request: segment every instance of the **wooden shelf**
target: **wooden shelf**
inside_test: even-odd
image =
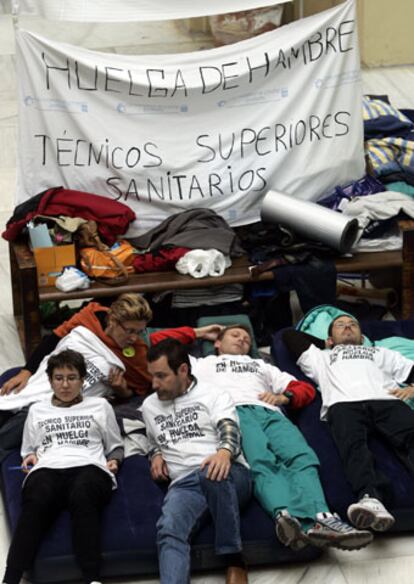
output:
[[[14,314],[19,324],[23,349],[26,355],[30,354],[40,341],[40,328],[39,303],[46,301],[58,301],[76,299],[99,298],[117,295],[126,292],[161,292],[173,290],[189,289],[238,283],[242,284],[273,280],[272,271],[262,273],[258,277],[252,278],[249,269],[250,264],[247,257],[233,259],[233,265],[220,277],[210,277],[198,279],[172,271],[136,274],[131,276],[127,284],[115,287],[94,283],[88,290],[76,290],[64,293],[53,287],[38,287],[35,262],[32,253],[26,244],[19,241],[10,244],[10,258],[12,281]],[[367,273],[382,269],[401,268],[402,274],[402,309],[403,319],[414,316],[414,297],[413,293],[414,271],[414,221],[401,222],[404,243],[402,251],[367,252],[355,254],[351,257],[338,257],[335,261],[338,273]]]

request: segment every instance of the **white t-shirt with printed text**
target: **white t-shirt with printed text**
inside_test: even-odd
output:
[[[145,399],[142,406],[143,415],[151,448],[155,447],[160,450],[168,468],[169,475],[173,482],[189,474],[199,468],[202,461],[209,456],[216,453],[219,443],[219,433],[217,429],[218,422],[223,419],[229,419],[234,421],[238,424],[238,417],[233,403],[228,393],[219,390],[212,385],[195,381],[186,393],[172,400],[159,400],[156,392]],[[240,457],[237,462],[244,462]]]
[[[279,407],[265,403],[259,399],[259,395],[264,392],[282,393],[290,382],[297,379],[293,376],[280,370],[275,366],[267,363],[261,359],[254,359],[247,355],[234,355],[225,354],[221,355],[212,355],[198,359],[190,357],[192,372],[200,381],[207,380],[215,387],[229,392],[236,405],[254,405],[268,408],[273,410],[280,411]]]
[[[101,468],[110,475],[116,487],[116,482],[112,473],[106,467],[106,455],[116,449],[124,446],[112,407],[104,398],[94,397],[87,397],[77,404],[67,407],[54,406],[49,398],[31,405],[25,424],[21,452],[23,458],[29,454],[35,453],[39,460],[30,472],[34,472],[41,468],[63,469],[80,466],[95,465]]]
[[[304,373],[318,384],[322,397],[321,419],[325,419],[329,407],[336,403],[369,400],[388,400],[399,399],[389,393],[406,380],[413,366],[414,362],[395,351],[381,347],[368,347],[361,345],[338,345],[331,349],[321,350],[312,344],[299,358],[297,362]]]

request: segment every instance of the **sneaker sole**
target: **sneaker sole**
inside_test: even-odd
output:
[[[331,535],[320,533],[308,533],[308,537],[311,543],[319,547],[332,547],[346,551],[358,550],[364,548],[372,542],[373,538],[373,534],[367,531],[356,534],[355,533],[347,535],[345,534],[336,536],[331,534]]]
[[[375,521],[372,526],[372,529],[378,532],[384,532],[388,530],[394,525],[395,521],[396,520],[392,517],[378,517]]]
[[[356,505],[355,506],[351,505],[348,510],[347,515],[349,520],[353,525],[359,529],[363,529],[372,528],[377,519],[375,513],[369,509],[362,506]]]
[[[359,529],[365,529],[370,528],[378,532],[384,532],[391,528],[395,524],[395,519],[391,516],[384,516],[386,517],[377,516],[374,512],[369,509],[357,506],[353,509],[351,504],[347,514],[350,521],[353,525]]]
[[[291,517],[283,516],[278,519],[276,527],[276,535],[280,542],[294,551],[299,551],[308,546],[309,542],[307,537],[301,532],[299,524]]]

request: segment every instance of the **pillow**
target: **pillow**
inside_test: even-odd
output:
[[[296,329],[324,340],[328,337],[328,332],[329,326],[334,319],[342,315],[352,317],[350,318],[355,318],[352,314],[332,305],[319,305],[308,312],[296,326]],[[364,334],[364,346],[370,346],[373,344],[368,337]]]
[[[249,318],[246,314],[239,314],[235,315],[227,315],[203,317],[199,318],[197,322],[197,327],[207,326],[213,324],[220,324],[224,326],[229,326],[237,324],[240,324],[248,327],[251,332],[252,340],[252,346],[250,352],[250,356],[254,358],[260,358],[252,324]],[[215,353],[214,345],[213,342],[207,341],[202,341],[202,354],[205,356]]]

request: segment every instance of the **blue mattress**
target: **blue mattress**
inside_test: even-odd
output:
[[[105,511],[103,525],[103,554],[102,577],[118,577],[132,575],[154,575],[158,573],[155,539],[155,525],[160,513],[166,487],[154,483],[150,477],[148,461],[145,457],[134,455],[125,460],[118,475],[118,487]],[[242,513],[242,537],[248,565],[268,565],[311,560],[320,556],[321,550],[309,547],[299,552],[293,552],[280,544],[276,538],[273,523],[253,498]],[[81,579],[74,559],[70,538],[69,515],[65,511],[58,519],[41,546],[30,579],[37,584]],[[24,476],[22,472],[13,468],[20,463],[20,455],[16,452],[9,455],[4,461],[1,468],[2,493],[7,517],[12,531],[16,524],[20,510],[21,486]],[[192,551],[192,570],[206,570],[222,567],[222,562],[213,552],[214,531],[209,520],[194,540]]]

